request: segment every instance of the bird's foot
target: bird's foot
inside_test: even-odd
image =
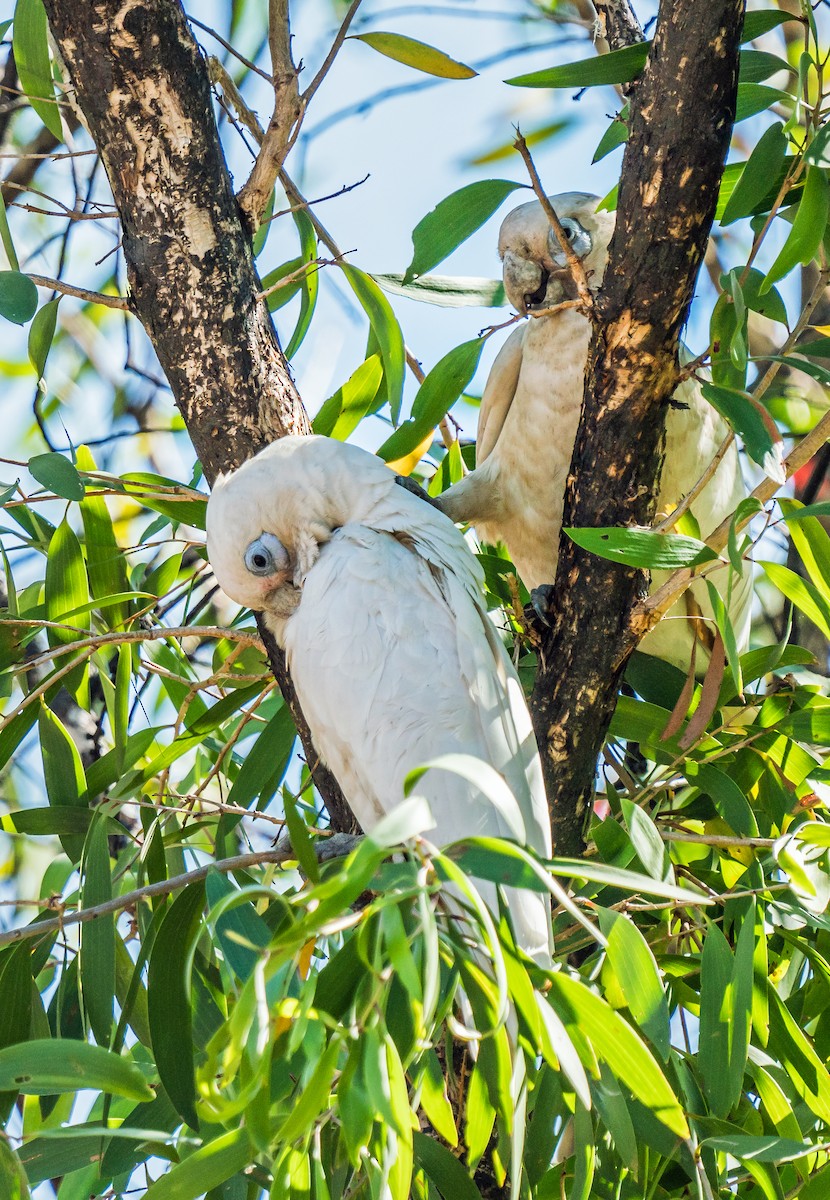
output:
[[[550,628],[550,622],[548,618],[548,614],[553,605],[555,594],[555,584],[544,584],[530,590],[530,604],[528,608],[534,616],[535,622],[544,629]]]

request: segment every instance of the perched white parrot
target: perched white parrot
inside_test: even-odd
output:
[[[505,780],[516,802],[513,826],[495,804],[467,779],[445,769],[429,769],[416,789],[428,799],[436,825],[426,836],[439,846],[470,835],[517,837],[545,857],[552,855],[549,818],[535,738],[519,681],[483,606],[480,567],[459,532],[445,516],[403,487],[380,459],[354,446],[318,436],[286,436],[214,485],[207,511],[207,549],[218,582],[233,600],[261,612],[283,649],[320,758],[333,771],[365,831],[402,801],[404,778],[411,769],[442,754],[461,753],[483,759]],[[531,891],[506,890],[518,944],[541,963],[550,961],[550,915],[547,899]],[[479,891],[495,909],[495,888],[483,883]]]
[[[494,361],[482,398],[478,425],[476,469],[436,499],[438,504],[454,521],[471,522],[484,542],[505,543],[523,581],[530,590],[555,581],[565,489],[579,421],[591,329],[588,319],[574,308],[533,317],[576,294],[563,251],[539,202],[534,200],[511,211],[500,228],[499,245],[506,295],[518,311],[531,317],[512,332]],[[679,386],[666,420],[666,450],[657,509],[668,514],[701,477],[728,432],[726,424],[703,397],[696,382],[690,379]],[[615,219],[612,213],[597,212],[598,197],[582,193],[565,193],[550,198],[572,248],[583,264],[593,291],[600,287]],[[713,614],[705,582],[692,586],[690,599],[682,598],[642,643],[641,650],[688,670],[694,634],[689,614]],[[747,494],[734,444],[690,508],[705,539]],[[753,586],[748,571],[741,581],[724,568],[711,577],[726,599],[739,649],[747,647]],[[652,587],[657,587],[666,574],[654,573]]]

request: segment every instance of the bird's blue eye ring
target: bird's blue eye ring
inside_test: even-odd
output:
[[[264,577],[270,575],[287,566],[288,557],[285,548],[275,535],[265,532],[249,544],[244,553],[244,563],[249,572],[255,575]]]

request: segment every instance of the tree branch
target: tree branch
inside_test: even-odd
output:
[[[269,0],[269,43],[271,54],[274,95],[274,110],[249,179],[239,193],[238,202],[252,232],[256,232],[291,143],[292,132],[301,114],[297,69],[292,59],[288,0]]]
[[[46,0],[47,14],[93,140],[99,148],[121,220],[132,303],[156,350],[209,482],[221,472],[231,470],[280,436],[309,432],[309,424],[280,348],[254,265],[250,241],[241,222],[213,116],[210,85],[204,61],[177,0]],[[318,764],[309,731],[289,679],[285,659],[262,622],[259,629],[273,669],[297,725],[314,778],[336,828],[353,829],[353,820],[334,778]]]
[[[650,56],[632,102],[631,133],[624,155],[616,226],[602,288],[595,305],[597,318],[587,364],[583,410],[566,490],[563,527],[651,524],[654,513],[667,405],[679,379],[678,344],[707,242],[734,115],[743,0],[690,0],[680,7],[663,0]],[[646,585],[646,575],[585,553],[562,534],[557,575],[533,698],[534,723],[542,755],[556,854],[580,854],[592,802],[597,759],[616,701],[617,687],[635,639],[627,620]]]

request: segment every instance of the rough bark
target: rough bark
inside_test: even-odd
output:
[[[121,219],[132,309],[144,325],[168,379],[208,481],[240,464],[277,437],[309,431],[309,424],[280,348],[266,304],[257,298],[260,284],[218,137],[206,66],[177,0],[45,0],[50,25],[68,70],[75,100],[101,156]],[[262,626],[272,668],[295,718],[311,766],[317,758],[290,682],[283,656]],[[331,774],[316,766],[314,776],[336,828],[351,829],[354,821]]]
[[[596,322],[587,366],[583,411],[568,480],[563,525],[576,527],[648,524],[654,515],[667,405],[678,380],[678,343],[708,239],[734,115],[743,0],[689,0],[681,6],[662,1],[649,61],[632,97],[631,133],[624,156],[616,226],[603,285],[596,304]],[[556,854],[579,854],[584,847],[584,829],[592,801],[597,758],[615,705],[619,680],[636,640],[628,618],[647,585],[646,573],[625,568],[584,552],[562,534],[556,583],[532,703],[550,805]]]

